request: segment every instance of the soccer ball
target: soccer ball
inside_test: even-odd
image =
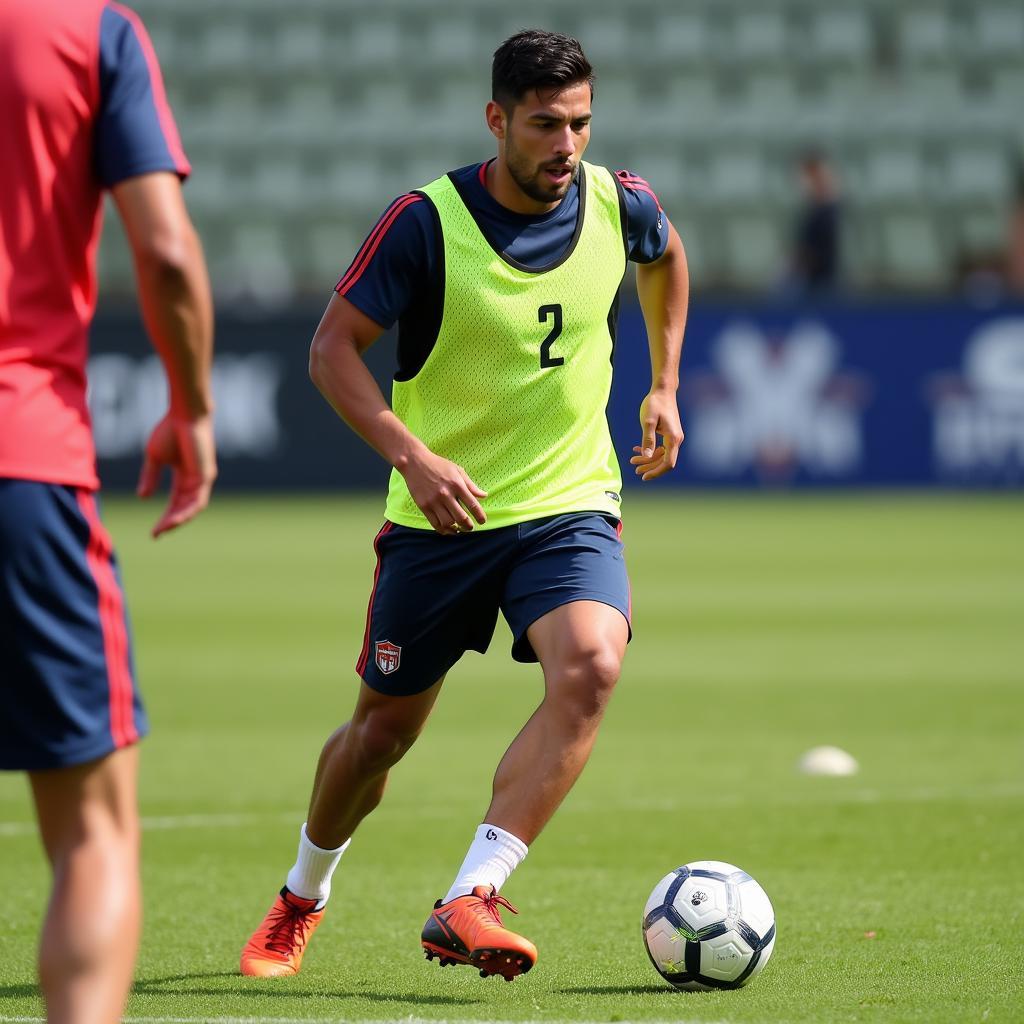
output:
[[[737,988],[746,984],[765,966],[773,950],[776,932],[774,912],[767,894],[749,874],[730,864],[716,861],[698,861],[682,866],[665,876],[655,887],[644,908],[643,927],[644,944],[655,969],[674,987],[690,990]]]

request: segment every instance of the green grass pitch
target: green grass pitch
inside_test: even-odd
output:
[[[326,734],[348,717],[372,567],[371,541],[381,517],[379,500],[221,498],[199,522],[155,544],[146,535],[158,508],[110,499],[105,514],[120,549],[153,731],[144,748],[145,932],[128,1017],[137,1020],[764,1021],[1024,1021],[1024,501],[1018,496],[641,497],[629,494],[625,538],[634,591],[636,636],[592,763],[505,891],[522,913],[513,921],[541,950],[536,970],[512,984],[424,961],[417,943],[432,901],[444,892],[486,805],[493,766],[540,695],[538,671],[511,663],[503,624],[487,656],[469,655],[452,674],[425,735],[396,771],[384,803],[358,833],[335,878],[333,901],[298,978],[262,982],[236,976],[239,947],[264,913],[290,864],[317,753]],[[640,912],[653,883],[678,864],[705,857],[737,863],[762,882],[777,908],[778,938],[773,960],[749,988],[735,992],[677,993],[656,976],[640,943]],[[48,881],[21,777],[0,777],[0,1022],[40,1017],[33,976],[34,948]],[[845,779],[804,778],[793,769],[801,752],[822,742],[841,745],[860,759],[861,774]]]

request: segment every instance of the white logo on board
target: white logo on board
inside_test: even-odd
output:
[[[100,458],[122,458],[140,454],[151,430],[167,409],[167,386],[162,366],[157,356],[134,357],[119,352],[93,355],[88,364],[88,398],[97,453]],[[280,358],[270,353],[224,354],[216,357],[211,371],[215,406],[215,430],[219,455],[260,457],[272,454],[280,445],[282,434],[277,405],[283,374]]]
[[[962,374],[952,373],[932,379],[930,391],[934,410],[933,429],[933,458],[939,474],[947,478],[997,482],[1015,482],[1024,479],[1024,317],[991,320],[968,337],[964,352]]]
[[[863,456],[862,409],[866,401],[866,386],[861,376],[840,368],[840,344],[821,322],[806,321],[775,338],[756,324],[739,322],[728,325],[712,343],[712,363],[714,371],[695,380],[694,411],[691,415],[688,444],[694,462],[707,473],[718,476],[738,476],[753,468],[762,480],[789,481],[800,468],[818,478],[841,478],[857,472]]]

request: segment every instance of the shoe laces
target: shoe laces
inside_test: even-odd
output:
[[[487,913],[501,926],[502,922],[498,908],[503,906],[514,914],[518,914],[516,908],[504,897],[500,895],[492,886],[491,892],[482,898],[483,909]]]
[[[290,955],[304,948],[313,924],[309,919],[310,913],[283,900],[283,906],[274,908],[274,917],[268,928],[265,948],[283,955]]]

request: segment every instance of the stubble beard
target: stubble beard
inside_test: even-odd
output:
[[[579,168],[575,166],[572,173],[565,183],[556,186],[544,184],[541,177],[544,172],[544,164],[534,169],[526,158],[520,156],[514,145],[508,140],[505,154],[507,167],[512,178],[523,193],[536,202],[545,203],[554,203],[564,198],[577,177]]]

